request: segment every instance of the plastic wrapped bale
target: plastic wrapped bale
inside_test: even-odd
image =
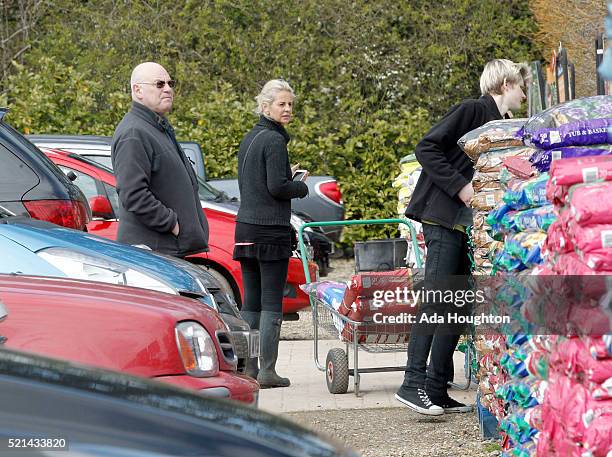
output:
[[[510,157],[516,157],[529,158],[534,154],[536,150],[532,148],[523,146],[516,147],[511,147],[493,150],[489,152],[480,155],[474,167],[478,171],[487,173],[498,172],[500,171],[504,160]]]
[[[570,186],[582,183],[591,183],[599,181],[612,181],[612,156],[591,156],[560,160],[554,162],[550,170],[550,177],[552,184],[560,186]]]
[[[478,128],[467,133],[458,140],[458,144],[473,162],[477,162],[479,155],[494,149],[505,148],[512,146],[522,146],[521,137],[517,134],[525,124],[526,119],[515,119],[507,120],[499,120],[491,121]]]
[[[564,147],[547,150],[536,149],[530,157],[529,159],[532,164],[539,172],[548,172],[553,161],[563,159],[576,158],[594,156],[604,156],[612,154],[612,145],[605,144],[603,145],[595,145],[583,147]]]
[[[604,119],[593,119],[575,122],[562,125],[556,128],[546,128],[537,130],[533,133],[524,135],[524,141],[526,145],[542,149],[551,149],[568,146],[582,146],[598,144],[606,144],[612,141],[609,136],[609,131],[612,127],[612,118]]]
[[[470,202],[470,206],[476,210],[483,211],[487,211],[492,209],[496,207],[502,200],[504,195],[504,191],[500,189],[492,189],[484,191],[476,193]]]
[[[472,185],[475,192],[476,193],[483,191],[501,190],[501,185],[499,181],[499,172],[486,173],[477,171],[474,176],[472,180]]]
[[[532,208],[525,210],[507,213],[502,219],[502,225],[508,232],[537,231],[546,232],[550,226],[557,218],[552,205],[545,205],[540,207]]]
[[[595,119],[605,119],[612,118],[612,96],[608,95],[604,95],[575,99],[552,107],[528,119],[520,133],[525,141],[525,144],[529,144],[530,140],[536,136],[536,132],[546,129],[555,129],[563,125]]]
[[[569,252],[556,256],[552,265],[553,271],[560,275],[608,275],[612,274],[611,272],[603,271],[597,271],[589,267],[580,257],[577,252]]]
[[[583,226],[576,224],[570,224],[568,227],[568,231],[572,238],[572,242],[578,250],[584,253],[595,251],[599,251],[603,249],[612,248],[612,224],[598,224]]]
[[[542,263],[541,252],[541,248],[546,238],[546,233],[538,232],[521,232],[507,237],[504,243],[504,252],[512,259],[517,260],[525,267],[529,267]],[[511,271],[514,269],[521,270],[525,268],[516,267],[514,268],[508,268],[507,271]],[[516,265],[514,262],[510,262],[510,266]]]
[[[322,281],[320,282],[314,282],[300,285],[300,288],[307,294],[317,299],[321,300],[334,310],[338,311],[343,302],[347,286],[345,283],[333,281]],[[341,319],[334,315],[333,320],[334,325],[338,331],[338,337],[345,326]]]
[[[601,183],[577,185],[572,187],[569,191],[568,195],[569,213],[570,219],[581,225],[604,224],[612,223],[612,192],[612,182],[601,182]]]
[[[514,182],[510,185],[503,198],[504,202],[514,209],[518,210],[536,207],[545,205],[549,203],[546,196],[546,185],[549,177],[547,173],[525,181],[520,181]]]
[[[557,219],[549,226],[547,233],[547,238],[543,247],[543,254],[547,257],[554,258],[555,255],[572,252],[574,248],[573,243],[567,234],[561,221]]]
[[[377,313],[382,316],[401,316],[407,314],[416,314],[418,309],[410,294],[400,294],[399,299],[396,294],[397,288],[402,291],[420,287],[416,282],[420,284],[420,274],[419,270],[399,269],[394,271],[382,272],[359,273],[352,276],[342,302],[338,310],[340,314],[347,316],[351,320],[364,323],[356,328],[359,333],[359,343],[407,343],[411,325],[407,323],[374,323],[374,317]],[[342,340],[353,342],[353,335],[348,324],[342,331]],[[391,299],[387,299],[390,294]]]

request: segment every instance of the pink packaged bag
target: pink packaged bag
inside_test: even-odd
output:
[[[593,422],[586,430],[584,434],[583,444],[584,450],[594,457],[606,457],[610,455],[608,452],[612,451],[612,417],[601,417]]]
[[[609,401],[612,400],[612,377],[609,378],[601,384],[594,384],[589,387],[592,393],[592,396],[594,400],[602,401],[603,400]]]
[[[612,156],[589,156],[583,157],[557,160],[552,163],[549,174],[552,182],[556,185],[564,185],[569,186],[581,183],[590,183],[602,180],[607,181],[612,180]]]
[[[560,344],[557,352],[551,355],[550,360],[550,365],[555,371],[564,373],[578,380],[585,380],[600,384],[612,376],[612,359],[606,359],[596,360],[590,355],[588,346],[584,340],[579,338],[571,338]]]
[[[554,272],[560,275],[586,275],[607,274],[604,272],[597,272],[584,263],[576,252],[569,252],[571,253],[562,254],[555,257],[555,263],[551,266]]]
[[[552,253],[556,253],[559,254],[572,252],[574,247],[571,238],[566,233],[561,220],[558,219],[552,223],[548,229],[547,238],[544,244],[543,249],[544,254],[548,256]]]
[[[590,397],[589,392],[580,384],[572,381],[571,384],[567,385],[565,391],[566,395],[560,418],[565,427],[568,437],[574,442],[578,443],[582,442],[586,428],[582,416],[586,412]]]
[[[602,182],[588,185],[580,185],[572,187],[569,192],[568,198],[570,209],[570,217],[581,225],[604,224],[608,224],[612,223],[612,186],[612,182]]]
[[[610,319],[606,311],[597,305],[597,301],[585,297],[585,301],[576,306],[571,307],[568,318],[568,330],[567,334],[572,335],[588,335],[608,332],[611,331],[611,326]]]
[[[605,248],[603,249],[598,249],[590,251],[585,253],[580,251],[578,253],[582,261],[591,269],[595,271],[602,272],[607,272],[612,275],[612,248]]]
[[[570,186],[559,185],[554,183],[549,179],[546,185],[546,197],[548,201],[557,206],[561,206],[565,205],[569,188]]]
[[[606,248],[612,248],[612,224],[595,224],[586,226],[582,226],[578,224],[570,223],[568,228],[574,244],[581,252],[589,252]]]
[[[602,336],[592,336],[587,339],[587,343],[591,356],[596,359],[603,359],[612,358],[612,354],[608,353],[608,347]]]

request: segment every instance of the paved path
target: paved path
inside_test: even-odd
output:
[[[327,389],[324,373],[316,368],[313,357],[313,340],[280,341],[277,370],[280,375],[290,377],[292,384],[289,388],[266,389],[260,391],[259,408],[276,413],[301,411],[396,407],[400,408],[405,407],[393,397],[403,378],[404,372],[368,373],[361,375],[360,396],[355,397],[353,387],[353,377],[349,382],[349,391],[345,394],[330,394]],[[406,353],[372,354],[359,352],[359,367],[392,366],[404,366],[406,361]],[[475,404],[476,387],[473,383],[469,391],[449,390],[450,395],[461,402]],[[324,365],[328,349],[334,347],[343,347],[340,341],[320,341],[319,358]],[[463,354],[455,352],[455,380],[464,381],[463,364]],[[349,363],[352,368],[352,359]]]

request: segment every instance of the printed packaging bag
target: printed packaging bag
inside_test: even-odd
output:
[[[568,218],[574,221],[580,225],[605,224],[612,223],[612,192],[612,182],[607,181],[593,184],[585,184],[572,186],[569,190],[567,200],[568,198],[569,208]]]
[[[524,126],[522,134],[531,134],[539,129],[548,128],[556,128],[562,125],[580,121],[601,118],[612,118],[612,96],[608,95],[601,95],[576,99],[560,104],[554,106],[528,119]]]
[[[582,183],[593,183],[599,181],[612,181],[612,156],[590,156],[570,159],[557,160],[553,163],[550,170],[550,177],[551,181],[554,185],[565,186],[570,186]]]
[[[491,121],[478,128],[467,133],[458,140],[458,144],[465,153],[469,156],[472,161],[476,162],[480,154],[494,149],[505,148],[511,146],[522,146],[522,142],[521,137],[517,135],[525,123],[527,119],[513,119],[507,120],[499,120]]]
[[[608,135],[609,130],[612,126],[612,118],[600,118],[573,122],[554,128],[542,128],[528,133],[524,132],[523,139],[525,145],[541,149],[550,149],[571,146],[581,146],[612,143],[612,137]]]
[[[548,172],[553,161],[562,159],[586,157],[591,156],[602,156],[612,154],[612,145],[607,144],[605,145],[595,145],[583,147],[564,147],[547,150],[542,150],[536,149],[529,159],[532,164],[539,172]]]

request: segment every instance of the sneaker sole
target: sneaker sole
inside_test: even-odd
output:
[[[447,413],[468,413],[473,411],[473,407],[469,405],[468,405],[460,407],[444,408],[444,412]]]
[[[411,409],[418,413],[425,415],[436,416],[444,415],[444,411],[441,407],[438,411],[438,409],[428,409],[422,408],[406,400],[399,396],[400,395],[395,394],[395,398],[402,403]]]

